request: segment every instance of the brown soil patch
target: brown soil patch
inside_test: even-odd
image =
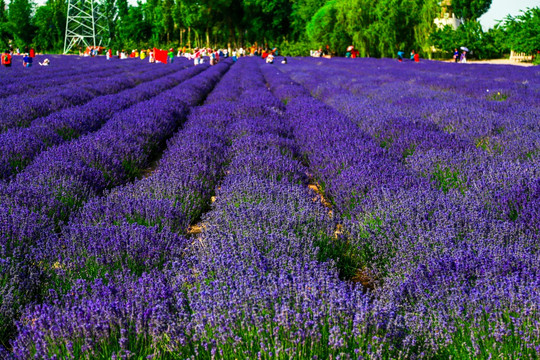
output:
[[[356,283],[360,283],[365,289],[368,289],[373,290],[375,287],[375,279],[373,275],[368,269],[364,268],[362,269],[358,269],[355,275],[351,280]]]
[[[343,228],[342,224],[337,224],[334,233],[334,238],[336,239],[340,238],[338,237],[343,234]]]
[[[202,224],[196,224],[189,227],[187,233],[189,235],[194,235],[202,233],[205,227],[204,224],[200,223]]]
[[[318,196],[319,197],[314,198],[314,201],[320,200],[323,205],[331,210],[332,206],[330,202],[325,198],[324,194],[320,188],[318,184],[313,183],[308,185],[308,188],[315,192]]]

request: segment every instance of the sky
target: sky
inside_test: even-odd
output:
[[[486,30],[489,28],[493,28],[497,21],[505,18],[509,14],[515,16],[520,14],[520,10],[526,10],[527,7],[531,8],[540,6],[540,0],[492,0],[491,6],[488,12],[482,16],[479,20],[482,25],[483,29]]]

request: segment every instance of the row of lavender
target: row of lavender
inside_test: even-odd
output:
[[[33,162],[8,183],[1,184],[0,193],[2,207],[0,213],[3,234],[1,248],[2,266],[0,276],[0,296],[2,300],[0,323],[2,345],[7,346],[7,341],[13,334],[15,322],[19,319],[24,304],[38,302],[49,296],[47,289],[61,286],[61,282],[50,272],[58,266],[49,266],[50,257],[57,253],[61,245],[55,234],[63,231],[72,213],[76,213],[84,204],[104,191],[138,178],[163,146],[165,140],[181,125],[190,109],[205,98],[229,66],[226,62],[210,69],[206,66],[184,70],[182,76],[175,76],[171,83],[184,80],[180,84],[148,100],[140,102],[116,114],[97,131],[81,137],[76,140],[54,147],[39,154]],[[203,69],[208,70],[196,75]]]
[[[507,69],[500,71],[499,77],[488,81],[476,81],[481,87],[473,94],[457,91],[443,91],[434,85],[443,77],[448,84],[462,81],[450,66],[443,72],[439,64],[425,63],[422,68],[400,68],[390,61],[378,60],[367,60],[364,66],[356,67],[340,62],[316,66],[308,60],[304,60],[288,70],[295,70],[294,78],[308,86],[315,96],[326,99],[329,104],[359,120],[359,126],[375,135],[385,129],[373,125],[372,120],[381,122],[387,127],[400,125],[404,128],[410,127],[418,131],[428,132],[434,129],[447,133],[450,138],[454,136],[491,152],[504,152],[515,157],[526,156],[538,150],[537,134],[540,130],[537,120],[540,110],[540,106],[536,100],[538,95],[538,75],[533,70]],[[476,75],[481,78],[483,67],[476,69]],[[507,90],[506,97],[497,98],[497,93],[503,94]],[[307,73],[302,72],[302,64],[306,66]],[[505,88],[520,86],[512,91]]]
[[[138,70],[135,63],[125,64],[107,64],[102,61],[94,61],[82,63],[76,62],[64,57],[57,62],[54,67],[37,68],[33,68],[25,70],[21,73],[14,73],[11,69],[7,68],[1,73],[3,80],[7,82],[6,86],[0,90],[0,98],[5,102],[5,98],[16,97],[22,95],[29,97],[48,93],[51,88],[60,89],[75,85],[82,80],[85,84],[92,81],[92,77],[88,74],[94,74],[99,75],[105,72],[109,73]]]
[[[531,128],[523,136],[524,146],[516,151],[491,152],[471,141],[469,134],[449,134],[428,119],[407,112],[411,107],[398,103],[402,96],[422,110],[422,102],[437,99],[441,107],[452,109],[457,105],[449,99],[462,98],[461,94],[434,94],[435,90],[402,85],[384,85],[388,72],[378,72],[382,61],[367,62],[362,76],[353,76],[358,70],[350,65],[346,70],[347,82],[332,84],[334,79],[344,74],[343,68],[323,67],[304,62],[291,62],[288,73],[332,107],[316,105],[303,89],[295,88],[288,77],[275,72],[269,78],[283,87],[282,99],[288,102],[288,112],[298,128],[297,135],[306,145],[304,151],[313,172],[333,202],[335,211],[342,216],[348,239],[354,246],[358,262],[379,283],[374,297],[383,304],[399,309],[397,318],[406,325],[406,335],[401,342],[402,350],[430,356],[481,358],[504,354],[511,357],[538,356],[539,276],[536,264],[540,258],[537,249],[539,229],[538,213],[540,193],[537,151],[525,157],[515,156],[533,140],[534,150],[538,149],[538,132]],[[476,120],[474,116],[466,119],[471,129],[484,127],[484,117]],[[408,70],[409,80],[419,77],[430,78],[416,68]],[[396,65],[385,64],[395,72],[408,72]],[[509,112],[503,120],[510,127],[514,119]],[[368,86],[375,78],[383,89]],[[520,122],[523,114],[517,110],[515,118]],[[398,104],[388,104],[392,96]],[[486,104],[493,99],[480,100]]]
[[[122,91],[118,88],[111,94],[97,97],[83,105],[71,107],[34,120],[28,127],[11,129],[0,135],[0,178],[5,179],[23,170],[33,159],[38,153],[51,146],[61,144],[98,129],[109,119],[118,112],[138,102],[147,100],[193,76],[204,70],[204,67],[187,70],[165,67],[160,69],[143,73],[137,76],[133,76],[128,81],[138,85]],[[125,74],[120,74],[117,79],[125,78]]]
[[[147,355],[163,356],[182,346],[181,319],[184,315],[181,299],[174,298],[181,293],[182,283],[177,283],[175,272],[186,269],[186,250],[191,243],[184,236],[189,225],[197,219],[208,204],[227,157],[228,147],[223,129],[233,108],[229,101],[235,100],[249,79],[241,76],[246,68],[241,64],[234,67],[208,98],[205,105],[193,110],[184,128],[169,141],[167,150],[154,172],[148,177],[120,188],[90,202],[72,219],[60,238],[50,242],[61,254],[59,259],[48,259],[57,272],[55,293],[46,304],[30,309],[26,318],[34,318],[35,322],[22,322],[20,335],[15,345],[15,353],[24,358],[36,353],[38,357],[47,357],[53,354],[76,358],[100,354],[105,357],[134,355],[140,357]],[[69,291],[61,291],[67,281]],[[80,287],[83,282],[90,287]],[[85,321],[77,321],[82,316]]]
[[[483,116],[466,115],[469,130],[458,133],[449,133],[447,126],[441,127],[428,111],[422,110],[422,117],[410,110],[412,106],[403,104],[395,105],[388,103],[395,89],[391,87],[372,93],[360,95],[347,91],[341,86],[319,91],[320,85],[309,72],[304,74],[304,84],[323,98],[329,104],[355,121],[360,128],[378,141],[388,154],[418,175],[431,178],[444,192],[455,188],[470,200],[484,205],[490,216],[498,220],[518,220],[534,231],[538,226],[538,218],[533,216],[537,207],[537,180],[540,176],[538,157],[540,146],[540,129],[534,117],[526,120],[531,126],[525,126],[525,120],[519,111]],[[435,98],[441,108],[469,110],[460,104],[470,101],[473,106],[488,108],[493,101],[486,100],[474,102],[462,95],[443,96],[435,91],[410,87],[400,92],[401,96],[410,100],[405,103],[415,103],[418,109],[435,109]],[[352,82],[368,83],[370,78],[349,76]],[[434,116],[438,119],[452,120],[454,116],[453,112],[445,115],[439,113]],[[509,82],[518,82],[522,79],[509,76]],[[334,79],[329,69],[328,79]],[[300,71],[294,77],[302,78]],[[410,76],[417,75],[412,71]]]
[[[360,288],[340,280],[330,253],[340,247],[341,241],[334,233],[336,225],[332,216],[308,187],[309,179],[306,168],[300,162],[300,154],[293,131],[293,127],[282,103],[267,90],[266,81],[260,69],[254,69],[247,74],[251,80],[251,86],[242,96],[228,132],[232,145],[226,175],[219,188],[212,209],[204,218],[205,230],[196,243],[195,263],[184,281],[189,284],[186,297],[192,314],[186,328],[197,347],[194,356],[202,358],[258,358],[262,359],[355,358],[377,354],[378,342],[371,339],[379,332],[378,321],[386,319],[384,312],[372,311],[368,298]]]
[[[513,357],[536,356],[538,309],[537,239],[532,226],[521,219],[495,219],[468,187],[440,186],[454,178],[440,169],[439,176],[424,176],[412,166],[415,152],[442,151],[441,141],[458,141],[466,151],[484,151],[468,144],[466,138],[447,137],[434,126],[428,138],[415,126],[417,118],[401,128],[391,127],[396,142],[376,134],[396,117],[389,113],[367,126],[351,113],[345,114],[312,98],[306,90],[268,64],[263,66],[264,79],[255,59],[243,59],[226,76],[204,106],[194,109],[184,129],[169,142],[166,154],[150,177],[112,190],[90,201],[64,223],[54,222],[61,234],[39,242],[47,255],[34,258],[47,276],[37,306],[28,306],[20,318],[18,338],[13,344],[17,358],[125,358],[358,358],[488,358],[493,355]],[[320,68],[292,62],[290,68],[295,78],[316,93],[309,80]],[[195,239],[186,236],[187,226],[196,222],[206,209],[220,178],[212,211],[202,217],[204,233]],[[313,176],[333,205],[330,213],[306,187]],[[393,146],[408,140],[418,146],[403,158]],[[350,96],[332,83],[323,99],[333,106],[334,95]],[[128,179],[117,171],[109,171],[110,187],[124,183]],[[21,241],[32,237],[32,228],[20,223],[16,234]],[[371,293],[351,280],[376,288]],[[348,67],[349,79],[359,70]],[[351,107],[363,98],[356,96]]]
[[[53,63],[51,66],[26,68],[16,66],[9,68],[3,68],[1,74],[2,79],[6,82],[6,86],[0,90],[0,99],[9,96],[31,90],[38,92],[43,92],[46,90],[40,85],[49,86],[53,86],[56,84],[63,84],[71,78],[76,77],[79,79],[88,78],[87,70],[93,72],[103,70],[104,66],[104,62],[96,59],[60,56],[38,56],[35,57],[36,62],[42,62],[45,58],[49,58]],[[112,64],[106,66],[122,69],[124,64]],[[15,60],[22,59],[15,56]]]
[[[36,318],[34,323],[20,323],[21,331],[15,345],[15,353],[22,358],[34,355],[45,358],[56,354],[61,357],[74,358],[100,355],[104,357],[151,357],[162,358],[186,345],[184,335],[181,331],[186,310],[181,298],[183,285],[176,273],[186,271],[189,261],[186,253],[192,242],[185,237],[189,225],[198,219],[208,205],[227,158],[228,147],[222,125],[232,110],[229,101],[235,100],[247,79],[240,77],[245,68],[241,63],[227,73],[224,79],[209,96],[205,105],[194,109],[183,129],[168,142],[167,150],[152,174],[146,178],[120,188],[90,202],[72,219],[60,238],[52,243],[62,253],[55,266],[59,278],[69,283],[69,291],[56,292],[46,303],[28,311],[26,318]],[[237,84],[232,89],[230,83]]]
[[[54,290],[42,305],[28,308],[19,324],[19,335],[14,344],[14,354],[20,358],[143,357],[152,358],[246,358],[293,358],[376,353],[371,348],[370,330],[377,332],[379,319],[370,317],[368,298],[360,289],[341,281],[334,267],[317,248],[329,248],[340,241],[333,235],[335,225],[331,216],[307,188],[306,169],[294,158],[298,155],[289,122],[282,116],[283,106],[267,89],[256,59],[245,58],[231,70],[203,106],[194,110],[184,128],[169,142],[166,154],[149,177],[113,191],[88,203],[70,222],[59,239],[50,242],[62,256],[48,259],[48,266],[56,270]],[[203,234],[195,239],[185,238],[186,226],[196,221],[209,202],[217,181],[223,176],[212,211],[203,217]]]
[[[86,69],[80,69],[78,76],[67,77],[65,83],[53,86],[34,80],[40,92],[29,89],[25,89],[19,94],[0,99],[0,110],[3,115],[0,121],[0,132],[16,127],[26,127],[36,118],[45,116],[61,109],[86,103],[96,97],[102,95],[113,94],[124,89],[133,87],[139,83],[137,75],[147,72],[152,64],[141,65],[131,62],[124,66],[98,63]],[[187,59],[173,66],[177,68],[188,64]],[[17,83],[24,80],[14,79]]]

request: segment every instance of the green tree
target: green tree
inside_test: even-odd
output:
[[[467,21],[476,20],[488,11],[491,5],[492,0],[452,0],[452,4],[453,10],[457,17],[463,18]]]
[[[438,4],[436,0],[333,0],[328,2],[316,12],[307,27],[308,38],[314,45],[322,42],[329,43],[342,54],[348,45],[353,44],[360,52],[361,56],[389,57],[396,56],[398,50],[415,49],[429,50],[429,35],[433,28],[433,21],[438,12]]]
[[[327,44],[333,49],[336,49],[339,53],[344,52],[345,48],[352,43],[352,39],[349,35],[346,25],[347,19],[339,16],[340,4],[344,1],[336,0],[329,1],[315,13],[306,28],[307,35],[312,44],[312,48],[318,48]]]
[[[540,49],[540,10],[539,6],[534,8],[530,8],[515,17],[507,16],[503,24],[507,37],[507,43],[513,51],[532,54]]]
[[[174,6],[174,0],[164,0],[162,5],[163,13],[163,28],[166,38],[167,43],[171,42],[171,37],[174,31],[174,20],[173,16]]]
[[[66,19],[66,2],[61,0],[48,0],[46,4],[37,8],[32,20],[32,23],[35,29],[35,34],[32,42],[36,49],[43,50],[61,51],[63,44]]]
[[[5,11],[6,5],[4,0],[0,0],[0,51],[3,51],[8,48],[9,42],[11,38],[9,29],[10,29],[8,21],[7,12]]]
[[[119,15],[118,10],[116,4],[127,4],[124,0],[116,2],[115,0],[103,0],[101,4],[101,10],[104,16],[104,25],[107,30],[107,34],[106,35],[110,41],[107,45],[111,47],[115,47],[118,40],[117,24]]]
[[[129,6],[128,13],[124,27],[127,38],[124,39],[124,47],[138,48],[142,47],[149,48],[157,44],[150,44],[149,41],[152,35],[152,24],[145,18],[144,9],[141,3],[139,2],[139,6]]]
[[[318,10],[323,7],[327,0],[297,0],[292,3],[290,18],[291,20],[290,27],[291,29],[290,36],[295,39],[305,39],[307,34],[306,33],[306,29],[307,25]]]
[[[13,35],[17,45],[19,46],[30,45],[34,35],[34,28],[31,22],[34,4],[28,0],[11,0],[8,9],[9,29]]]
[[[444,55],[449,58],[455,48],[459,48],[465,45],[470,51],[468,56],[480,59],[487,59],[501,56],[504,50],[497,44],[496,36],[501,36],[494,31],[488,32],[484,32],[479,22],[475,21],[471,21],[463,24],[455,30],[449,25],[433,33],[431,37],[432,44],[438,49],[443,51]]]

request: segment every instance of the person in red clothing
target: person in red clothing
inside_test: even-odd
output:
[[[7,49],[1,57],[1,64],[5,66],[6,67],[11,67],[12,59],[11,55]]]
[[[36,57],[35,56],[35,50],[32,48],[30,48],[29,52],[29,56],[32,58]]]
[[[414,55],[414,60],[417,64],[418,63],[420,58],[419,59],[419,54],[416,52]]]

